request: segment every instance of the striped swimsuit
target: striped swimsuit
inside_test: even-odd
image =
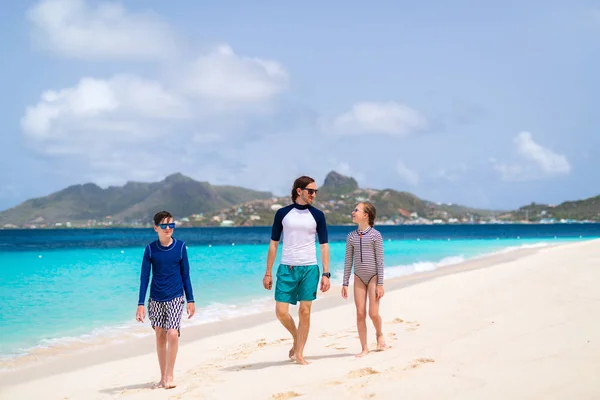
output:
[[[343,286],[348,286],[351,272],[354,263],[354,274],[367,286],[373,277],[377,275],[377,285],[383,285],[384,276],[383,243],[381,233],[372,227],[369,227],[363,231],[353,230],[347,235],[346,246]]]

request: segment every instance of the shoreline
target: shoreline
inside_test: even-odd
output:
[[[32,353],[15,357],[14,361],[15,367],[9,370],[0,370],[0,385],[23,383],[58,373],[70,372],[97,364],[154,353],[155,349],[151,328],[145,325],[136,327],[136,331],[146,330],[138,338],[135,333],[120,342],[102,340],[100,337],[97,342],[87,343],[74,342],[49,348],[40,349]],[[386,293],[446,276],[482,268],[490,267],[520,259],[554,247],[561,247],[589,241],[589,240],[514,249],[502,252],[482,254],[458,263],[440,267],[430,271],[417,272],[402,276],[386,279]],[[275,319],[274,310],[274,302],[271,297],[272,309],[212,322],[200,323],[189,326],[183,325],[180,340],[180,346],[193,342],[214,337],[222,334],[251,328],[271,322]],[[334,308],[348,305],[348,300],[342,299],[340,295],[341,285],[333,285],[326,294],[319,291],[317,300],[313,304],[313,314]],[[297,306],[291,306],[290,310],[293,317],[297,311]],[[57,351],[76,351],[69,354],[57,354]],[[265,291],[266,295],[272,297],[273,291]]]

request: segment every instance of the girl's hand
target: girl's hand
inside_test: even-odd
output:
[[[376,299],[379,300],[384,296],[384,289],[383,285],[378,285],[376,288]]]
[[[348,287],[346,286],[342,286],[341,294],[344,299],[347,299],[348,295]]]

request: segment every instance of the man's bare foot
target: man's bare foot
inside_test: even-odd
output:
[[[382,333],[377,338],[377,351],[382,351],[384,350],[388,347],[386,343],[385,344],[385,339]]]
[[[295,352],[295,343],[289,351],[289,357],[291,360],[295,360],[296,359]]]
[[[296,363],[303,365],[307,365],[311,363],[304,358],[305,357],[300,356],[296,356]]]
[[[360,358],[365,356],[370,352],[368,351],[370,350],[366,349],[364,350],[360,353],[356,355],[355,356],[355,357]]]
[[[155,389],[156,389],[164,387],[164,382],[161,380],[160,382],[156,383],[150,388]]]

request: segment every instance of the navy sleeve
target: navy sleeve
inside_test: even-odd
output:
[[[180,264],[181,272],[186,298],[188,303],[194,302],[193,292],[191,283],[190,274],[189,262],[185,242],[182,242],[181,255],[181,259]]]
[[[308,207],[315,220],[317,225],[317,232],[319,243],[322,244],[328,243],[328,235],[325,214],[321,211],[313,207]]]
[[[139,294],[138,305],[144,305],[147,289],[149,283],[151,266],[151,256],[150,247],[148,244],[145,249],[143,258],[142,262],[142,266],[140,280],[140,287]]]
[[[280,241],[281,237],[281,234],[283,230],[283,226],[282,222],[284,217],[286,213],[284,208],[280,208],[276,213],[274,219],[272,227],[271,238],[271,240],[276,241]]]

